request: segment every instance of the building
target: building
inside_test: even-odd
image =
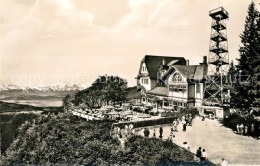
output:
[[[172,109],[176,110],[188,107],[201,106],[204,95],[205,85],[205,77],[207,74],[208,68],[207,63],[207,59],[205,56],[203,62],[198,65],[189,65],[189,61],[182,57],[170,57],[158,56],[146,55],[141,62],[139,72],[137,76],[137,89],[140,90],[141,96],[141,103],[147,105],[151,105],[154,109],[158,110],[163,109]]]

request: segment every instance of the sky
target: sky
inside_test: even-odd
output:
[[[191,65],[201,63],[204,56],[208,55],[211,20],[209,16],[209,11],[222,5],[229,13],[229,19],[227,23],[228,43],[230,60],[234,60],[239,57],[238,49],[240,44],[239,36],[244,29],[244,23],[247,13],[248,6],[253,0],[220,0],[195,0],[0,0],[0,18],[1,22],[0,35],[1,42],[0,63],[1,84],[15,84],[25,86],[40,86],[54,84],[62,82],[82,83],[89,86],[100,74],[117,75],[128,80],[128,86],[134,86],[136,82],[135,78],[138,73],[140,62],[145,55],[180,56],[189,59]],[[259,0],[254,1],[259,4]]]

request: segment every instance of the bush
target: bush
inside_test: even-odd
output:
[[[165,141],[155,138],[146,138],[139,136],[134,136],[129,138],[129,139],[126,143],[126,148],[127,152],[125,155],[129,156],[130,161],[134,163],[140,163],[136,165],[170,165],[174,163],[180,163],[177,165],[181,165],[181,163],[188,162],[192,162],[194,161],[194,157],[191,153],[184,150],[180,148],[176,145],[174,144],[170,141]]]
[[[193,156],[191,153],[186,151],[169,141],[164,141],[154,138],[144,138],[140,136],[135,136],[131,137],[126,141],[125,150],[121,150],[119,141],[110,136],[110,129],[113,122],[105,121],[87,121],[80,119],[70,119],[74,117],[67,114],[60,114],[56,115],[51,114],[39,117],[37,120],[31,123],[27,122],[20,127],[19,130],[17,139],[15,139],[2,158],[2,165],[14,165],[20,163],[26,163],[23,165],[113,165],[145,165],[174,163],[193,162]]]

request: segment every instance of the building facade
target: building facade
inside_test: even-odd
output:
[[[198,65],[189,65],[188,60],[186,60],[182,57],[170,57],[156,56],[146,55],[141,62],[139,72],[137,78],[137,89],[140,90],[141,96],[141,103],[146,105],[150,105],[157,109],[173,109],[175,110],[183,108],[188,108],[202,105],[202,101],[204,96],[205,84],[205,77],[207,74],[207,61],[204,57],[204,61]]]

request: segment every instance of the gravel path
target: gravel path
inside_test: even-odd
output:
[[[208,154],[209,160],[215,163],[220,163],[223,156],[227,160],[230,165],[260,165],[260,140],[257,140],[250,137],[235,134],[232,130],[221,125],[217,120],[213,120],[207,119],[203,121],[199,118],[194,118],[192,127],[187,127],[187,131],[183,133],[181,123],[178,127],[179,132],[175,132],[176,139],[176,143],[182,147],[183,142],[187,141],[190,147],[191,151],[195,153],[199,146],[205,149]],[[163,138],[165,139],[169,137],[170,133],[170,126],[164,126],[163,129]],[[156,131],[156,137],[160,136],[159,135],[159,129],[157,126]],[[150,129],[150,137],[152,137],[154,129]],[[143,135],[143,129],[138,133]]]

